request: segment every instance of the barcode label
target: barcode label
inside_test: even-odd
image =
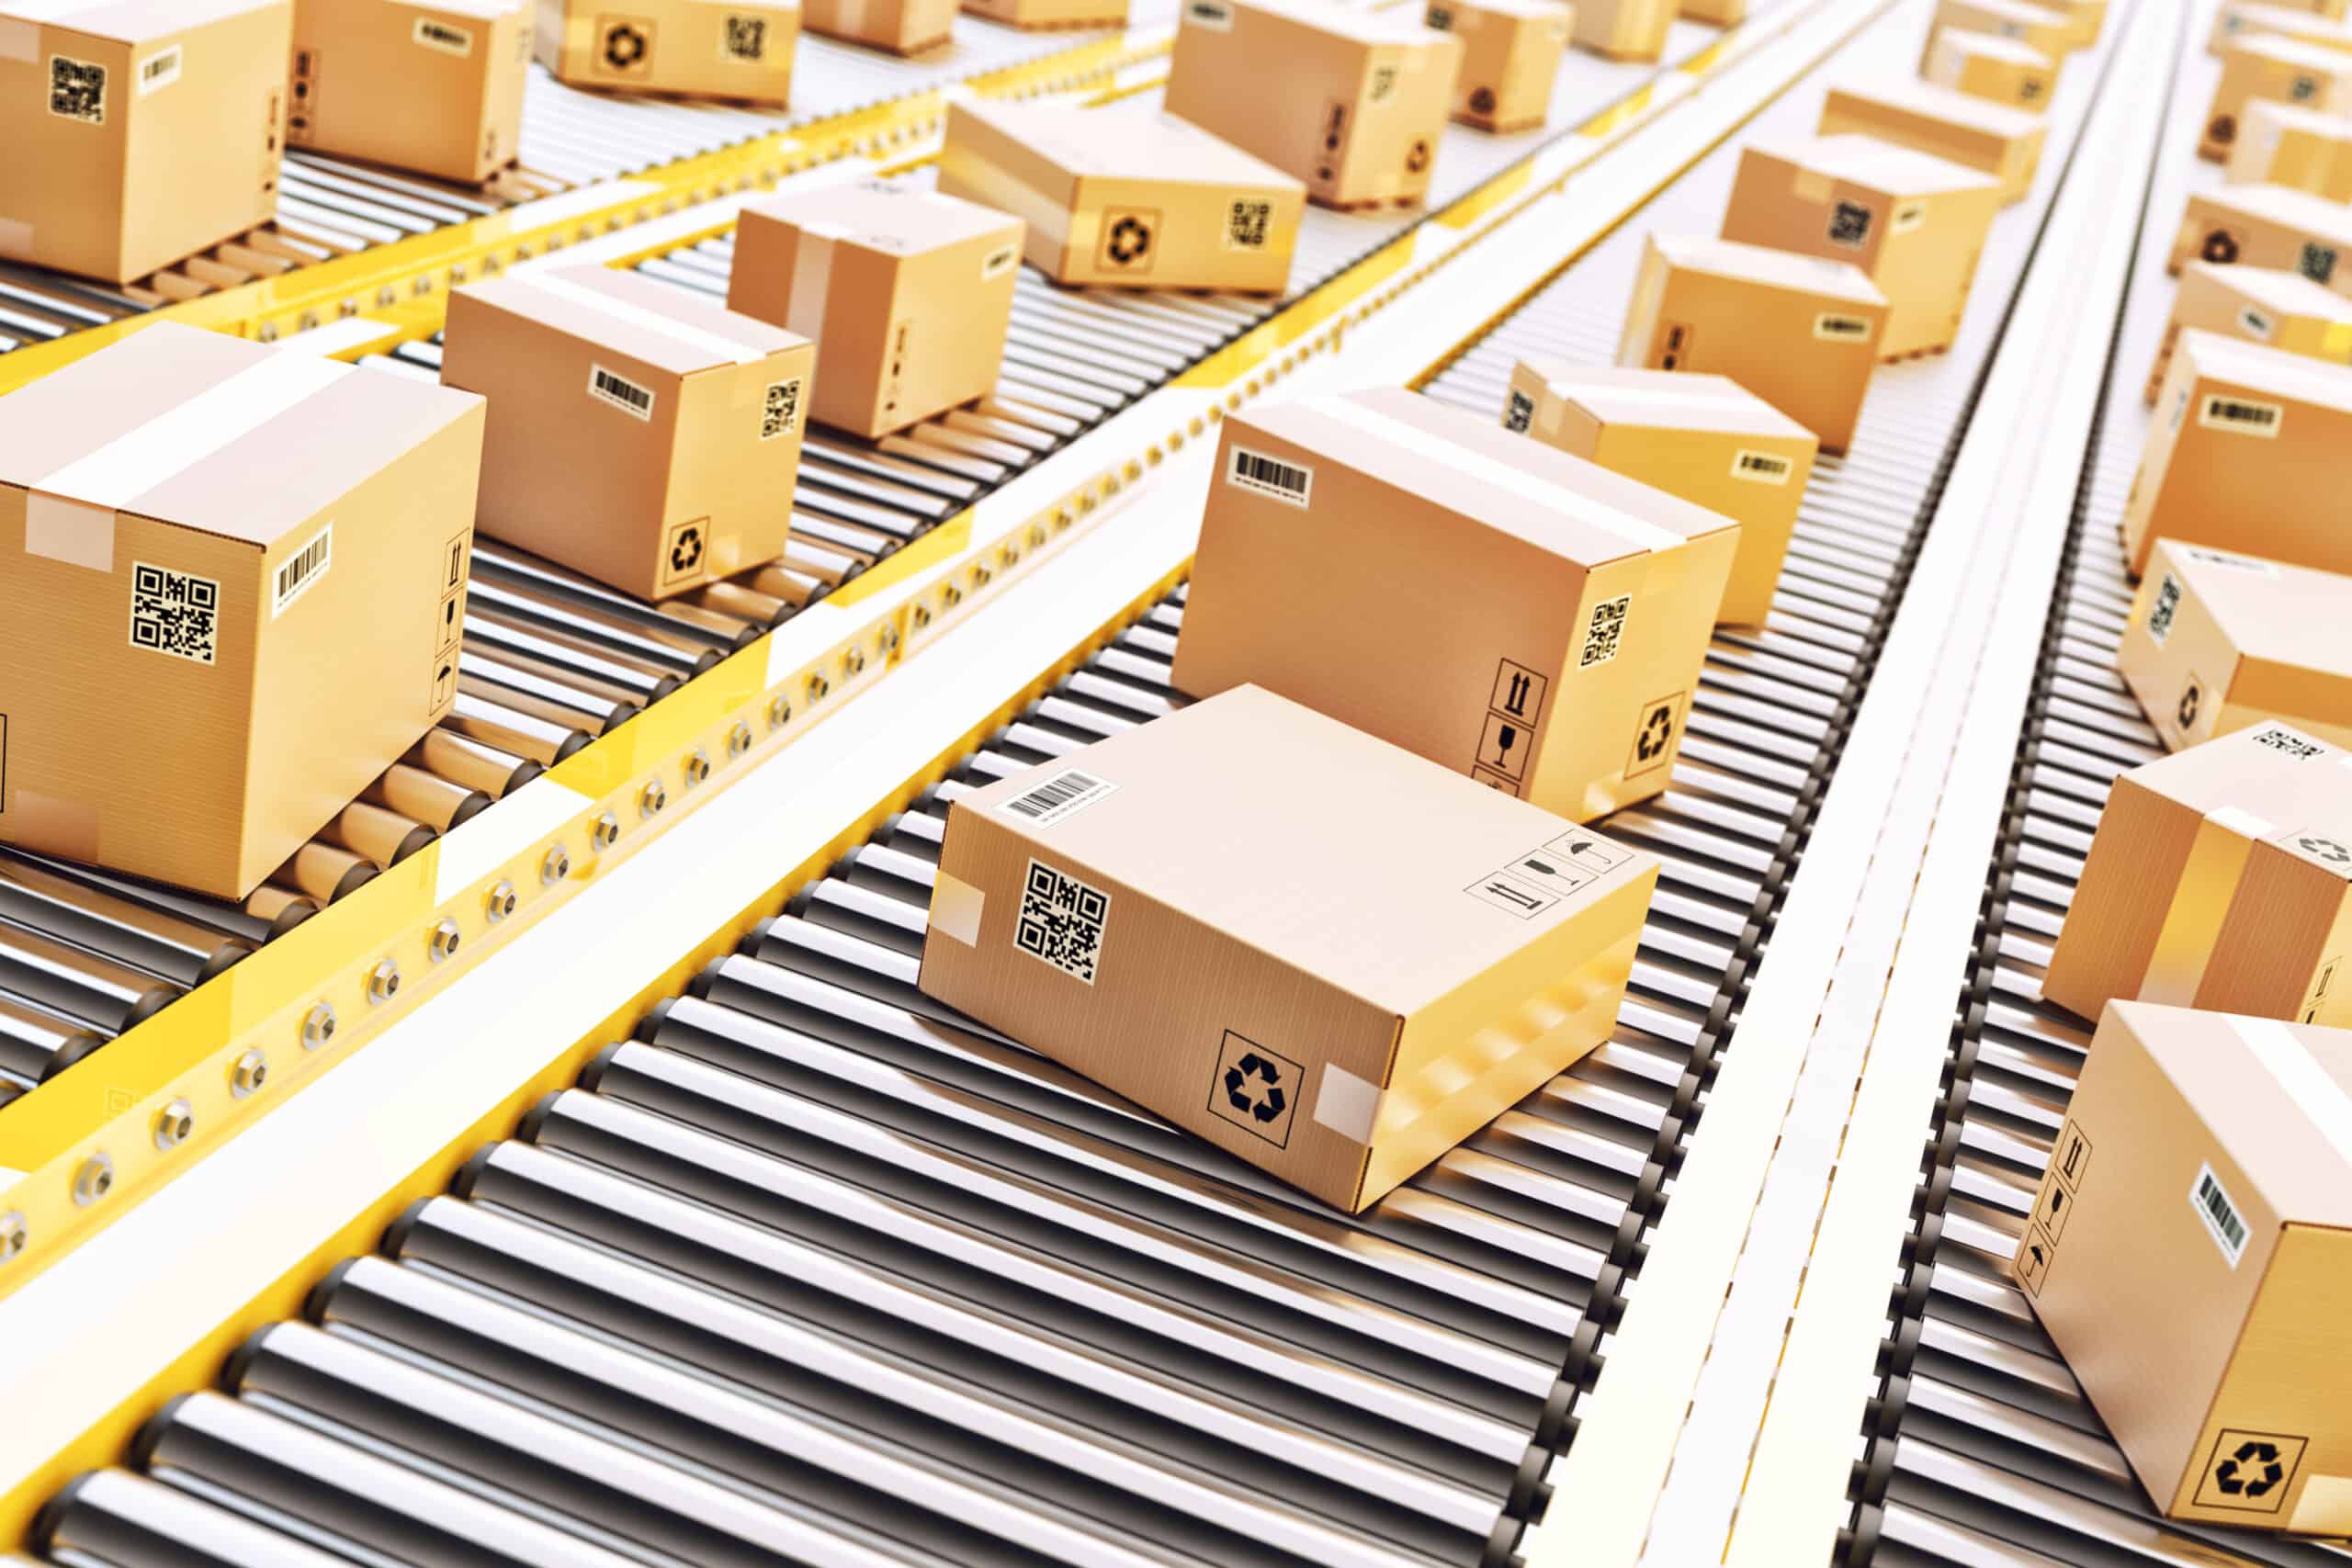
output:
[[[1824,312],[1816,315],[1814,325],[1814,334],[1816,339],[1856,342],[1866,341],[1872,333],[1871,324],[1867,319],[1833,312]]]
[[[624,411],[639,420],[650,422],[655,400],[652,391],[599,366],[593,366],[588,389],[591,396]]]
[[[1523,391],[1513,388],[1510,393],[1506,410],[1503,418],[1503,426],[1513,433],[1527,433],[1531,428],[1537,404]]]
[[[1235,250],[1262,250],[1267,246],[1270,237],[1272,202],[1265,200],[1233,198],[1229,203],[1225,239],[1226,248]]]
[[[802,379],[796,378],[766,386],[763,400],[761,439],[765,441],[798,432],[802,394]]]
[[[1918,227],[1925,222],[1928,213],[1928,206],[1923,200],[1896,207],[1890,222],[1890,233],[1900,234]]]
[[[1366,99],[1367,105],[1378,105],[1384,103],[1393,96],[1398,77],[1398,68],[1394,65],[1376,65],[1372,68]]]
[[[2231,1198],[2208,1165],[2201,1164],[2197,1180],[2189,1194],[2190,1204],[2221,1250],[2231,1270],[2236,1269],[2248,1240],[2248,1229]]]
[[[2154,604],[2148,621],[2148,630],[2153,640],[2160,647],[2166,642],[2182,597],[2181,586],[2177,578],[2167,570],[2163,576],[2158,585]]]
[[[1613,660],[1621,650],[1623,633],[1630,606],[1630,594],[1595,604],[1578,662],[1580,670]]]
[[[471,32],[432,18],[419,17],[414,24],[412,36],[415,44],[458,58],[469,58],[474,47],[474,37]]]
[[[1227,484],[1266,495],[1301,508],[1309,506],[1313,474],[1310,468],[1289,463],[1238,446],[1234,447],[1227,476]]]
[[[92,125],[104,125],[107,70],[102,65],[76,61],[62,55],[51,55],[49,62],[48,101],[50,114]]]
[[[142,97],[175,83],[181,77],[184,53],[183,46],[175,45],[152,56],[140,66],[137,85],[138,94]]]
[[[2308,761],[2324,755],[2324,748],[2282,726],[2271,724],[2254,730],[2250,737],[2252,741],[2296,761]]]
[[[1184,23],[1221,32],[1229,32],[1233,27],[1234,14],[1232,6],[1222,0],[1188,0],[1183,10]]]
[[[1747,449],[1736,450],[1730,470],[1731,477],[1744,480],[1779,485],[1786,483],[1793,468],[1793,460],[1788,457]]]
[[[2267,315],[2250,305],[2241,309],[2237,318],[2238,326],[2248,335],[2259,341],[2269,342],[2275,331],[2275,325]]]
[[[283,615],[288,608],[326,575],[332,565],[333,528],[331,522],[292,556],[280,564],[275,572],[272,619]]]
[[[1018,244],[1009,244],[992,251],[984,258],[980,271],[981,281],[986,282],[1002,276],[1012,269],[1020,258],[1021,252]]]
[[[1036,786],[1004,802],[1001,809],[1006,814],[1023,818],[1037,829],[1047,828],[1099,802],[1117,788],[1116,784],[1078,770],[1069,768]]]
[[[2271,562],[2202,547],[2175,546],[2186,558],[2199,562],[2265,576],[2277,576],[2278,568]]]
[[[2268,438],[2278,435],[2283,414],[2282,405],[2211,393],[2206,395],[2199,411],[2199,422],[2201,426]]]

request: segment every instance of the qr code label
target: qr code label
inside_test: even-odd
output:
[[[2322,284],[2329,283],[2335,272],[2339,254],[2335,248],[2307,242],[2301,247],[2297,268],[2306,277]]]
[[[2166,643],[2182,595],[2181,584],[2172,573],[2165,572],[2157,587],[2154,603],[2148,619],[2148,630],[2153,640],[2160,647]]]
[[[803,381],[797,378],[769,385],[764,391],[762,414],[761,439],[764,441],[798,432]]]
[[[2272,725],[2252,731],[2251,738],[2254,742],[2297,761],[2313,760],[2324,754],[2324,747],[2280,726]]]
[[[1849,201],[1839,201],[1834,206],[1827,231],[1828,243],[1849,248],[1860,248],[1867,243],[1872,221],[1871,209],[1864,205]]]
[[[1623,595],[1595,605],[1579,660],[1579,668],[1588,668],[1614,659],[1621,650],[1623,630],[1630,605],[1630,595]]]
[[[130,608],[130,646],[212,666],[217,661],[220,587],[218,581],[144,563],[135,563]]]
[[[1264,200],[1236,198],[1230,201],[1226,233],[1226,248],[1235,250],[1261,250],[1267,247],[1270,236],[1272,202]]]
[[[53,54],[49,61],[49,111],[51,115],[92,125],[104,125],[107,72],[104,66]]]
[[[1096,982],[1107,923],[1110,895],[1032,859],[1028,863],[1014,938],[1015,948],[1090,986]]]
[[[1536,408],[1534,401],[1522,390],[1513,389],[1510,393],[1503,421],[1504,427],[1510,432],[1523,434],[1530,431]]]
[[[1368,104],[1377,105],[1387,101],[1394,94],[1398,75],[1397,66],[1390,65],[1377,65],[1372,69],[1366,100]]]
[[[765,60],[769,22],[765,17],[729,15],[724,19],[721,51],[723,60],[738,62],[759,63]]]

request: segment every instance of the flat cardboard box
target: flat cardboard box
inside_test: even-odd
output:
[[[557,78],[573,85],[785,107],[788,96],[801,16],[797,4],[761,0],[628,0],[618,9],[603,0],[539,0],[534,48],[538,61]]]
[[[1947,349],[1957,335],[1982,250],[2003,198],[1999,180],[1975,169],[1864,134],[1753,141],[1743,148],[1722,231],[1723,239],[1850,263],[1866,273],[1888,300],[1888,318],[1877,345],[1882,360]]]
[[[1678,0],[1677,16],[1682,19],[1722,28],[1739,26],[1747,20],[1748,12],[1747,0]]]
[[[0,402],[0,658],[10,692],[0,728],[0,841],[232,899],[244,897],[414,745],[452,705],[484,412],[481,399],[326,359],[283,354],[227,335],[162,321],[41,378]]]
[[[2237,138],[2241,119],[2251,101],[2270,100],[2335,114],[2352,109],[2352,54],[2271,34],[2235,39],[2223,51],[2222,71],[2207,116],[2199,149],[2201,158],[2223,162]]]
[[[949,814],[918,983],[922,990],[1323,1201],[1360,1212],[1602,1043],[1612,1031],[1658,868],[1653,857],[1494,792],[1272,693],[1242,686],[957,800]]]
[[[482,464],[480,514],[481,532],[649,600],[666,598],[774,560],[784,548],[807,413],[814,353],[807,339],[634,273],[583,266],[536,271],[458,289],[449,298],[442,379],[492,399]]]
[[[1424,27],[1418,12],[1351,12],[1309,0],[1185,0],[1164,99],[1164,108],[1303,181],[1312,199],[1339,208],[1418,203],[1425,197],[1449,116],[1464,52],[1460,39]],[[1282,83],[1282,92],[1268,95],[1267,83]]]
[[[1976,170],[1997,180],[2004,205],[2022,199],[2030,190],[2044,145],[2046,128],[2042,115],[1926,82],[1915,81],[1882,89],[1860,82],[1830,88],[1826,96],[1817,132],[1824,137],[1860,134],[1904,146]]]
[[[1261,685],[1562,816],[1585,821],[1658,794],[1668,783],[1738,540],[1736,522],[1415,393],[1391,389],[1284,403],[1226,420],[1171,678],[1178,690],[1204,697],[1245,682]],[[1416,615],[1396,615],[1399,584],[1413,584]]]
[[[2184,266],[2167,329],[2145,388],[2145,400],[2155,404],[2181,333],[2188,330],[2206,331],[2339,366],[2352,365],[2352,300],[2292,272],[2243,265],[2222,266],[2198,260]]]
[[[2283,37],[2352,52],[2352,28],[2347,28],[2339,17],[2332,17],[2301,6],[2267,3],[2264,0],[2222,0],[2207,46],[2207,53],[2218,60],[2235,39],[2267,34]]]
[[[2120,525],[2132,571],[2141,574],[2155,538],[2168,537],[2337,573],[2352,573],[2352,529],[2344,525],[2345,455],[2352,449],[2352,370],[2260,345],[2189,329],[2179,336]]]
[[[2272,185],[2232,185],[2222,189],[2190,193],[2170,257],[2170,269],[2176,273],[2191,258],[2221,265],[2240,265],[2293,271],[2342,294],[2352,295],[2352,209],[2305,191]]]
[[[2059,1130],[2012,1274],[2157,1507],[2171,1517],[2211,1525],[2324,1536],[2352,1533],[2352,1032],[2120,1002],[2104,1013]]]
[[[1619,366],[1726,375],[1815,434],[1823,451],[1841,455],[1850,446],[1888,314],[1887,299],[1857,265],[1727,241],[1653,235],[1648,240],[1617,356]]]
[[[1660,61],[1678,10],[1676,0],[1576,0],[1573,20],[1573,42],[1579,48],[1607,59],[1649,62]]]
[[[950,42],[957,6],[956,0],[808,0],[802,6],[801,25],[805,31],[901,54],[915,54]]]
[[[517,161],[523,102],[535,21],[533,0],[301,0],[296,8],[288,99],[288,142],[305,151],[375,163],[457,183],[481,183]]]
[[[84,7],[0,0],[0,141],[6,174],[0,180],[0,258],[117,283],[133,281],[269,221],[275,216],[285,121],[285,61],[293,26],[288,0],[180,0],[168,6],[107,0]]]
[[[1939,0],[1931,18],[1927,50],[1923,55],[1920,74],[1934,77],[1929,70],[1938,39],[1947,30],[1994,35],[2030,48],[2055,62],[2063,62],[2067,53],[2078,45],[2078,28],[2073,17],[2064,11],[2019,0]]]
[[[2046,974],[2042,995],[2086,1019],[2096,1019],[2109,1000],[2135,999],[2340,1027],[2352,1024],[2352,974],[2343,964],[2352,947],[2352,754],[2277,720],[2266,720],[2132,769],[2114,780]]]
[[[2227,178],[2231,184],[2267,184],[2302,190],[2339,203],[2352,201],[2352,118],[2268,100],[2253,100],[2246,105],[2227,159]]]
[[[1453,118],[1479,128],[1500,132],[1539,128],[1546,122],[1555,80],[1571,35],[1575,13],[1564,0],[1428,0],[1424,20],[1431,29],[1452,32],[1463,40],[1464,53],[1454,93]]]
[[[2016,106],[2040,112],[2052,101],[2059,64],[2052,55],[2000,34],[1950,28],[1932,33],[1920,73],[1924,81],[1992,102]]]
[[[1513,369],[1502,423],[1582,459],[1668,492],[1740,524],[1738,544],[1717,617],[1718,624],[1759,625],[1768,615],[1817,449],[1813,433],[1726,377],[1636,369],[1574,367],[1562,362],[1521,360]]]
[[[739,217],[728,297],[728,309],[822,344],[824,373],[809,389],[808,418],[869,438],[899,431],[990,392],[996,385],[1008,328],[1025,226],[1017,216],[948,196],[876,179],[779,194],[748,202]]]
[[[1027,30],[1053,30],[1076,28],[1111,28],[1126,26],[1128,18],[1127,0],[961,0],[964,13]]]
[[[2277,719],[2342,748],[2352,744],[2352,578],[2166,539],[2157,540],[2119,649],[2117,667],[2168,749],[2175,750],[2267,720]]]
[[[1285,287],[1306,198],[1304,183],[1192,123],[1176,117],[1039,104],[958,102],[949,105],[938,188],[1024,218],[1027,258],[1049,277],[1067,285],[1273,292]]]

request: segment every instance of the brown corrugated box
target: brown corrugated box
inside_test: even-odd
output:
[[[1994,35],[2030,48],[2055,62],[2063,62],[2067,53],[2078,45],[2078,30],[2075,20],[2063,11],[2018,0],[1939,0],[1931,18],[1928,47],[1922,57],[1921,74],[1934,78],[1930,69],[1938,39],[1946,30]]]
[[[916,53],[949,42],[957,8],[956,0],[808,0],[802,6],[801,26],[808,32],[905,54]]]
[[[2207,54],[2219,59],[2233,39],[2266,34],[2285,37],[2313,44],[2352,51],[2352,32],[2338,16],[2334,17],[2297,6],[2269,4],[2263,0],[2222,0],[2207,44]]]
[[[1464,49],[1459,39],[1423,27],[1419,12],[1351,12],[1308,0],[1184,0],[1164,101],[1165,108],[1306,182],[1312,199],[1340,208],[1419,201],[1425,197],[1451,109]],[[1269,95],[1268,83],[1280,83],[1283,91]]]
[[[1991,33],[1949,28],[1933,32],[1919,73],[1924,81],[1995,103],[2014,105],[2039,112],[2049,104],[2053,95],[2058,63],[2052,57],[2018,40]]]
[[[967,14],[1026,29],[1056,29],[1082,27],[1123,27],[1128,20],[1127,0],[962,0],[961,9]]]
[[[288,98],[288,143],[315,152],[368,161],[459,183],[481,183],[517,160],[524,90],[532,51],[533,0],[300,0],[296,12]]]
[[[1463,40],[1464,52],[1454,93],[1453,118],[1486,130],[1509,132],[1544,125],[1555,80],[1573,28],[1573,8],[1562,0],[1428,0],[1424,19],[1431,29],[1452,32]]]
[[[2096,1018],[2110,999],[2137,999],[2335,1026],[2352,1025],[2352,974],[2342,970],[2352,935],[2352,754],[2277,720],[2264,720],[2119,774],[2109,793],[2045,976],[2043,996],[2086,1018]]]
[[[2336,202],[2352,201],[2352,118],[2269,100],[2253,100],[2245,106],[2227,161],[2227,178],[2232,185],[2268,184],[2306,191]]]
[[[1817,132],[1824,137],[1860,134],[1905,146],[1976,170],[1998,180],[2005,204],[2023,199],[2031,187],[2044,144],[2046,126],[2041,115],[1928,82],[1913,81],[1882,89],[1858,83],[1831,88],[1826,96]]]
[[[2161,538],[2157,541],[2118,650],[2118,669],[2169,750],[2174,750],[2275,718],[2342,748],[2352,741],[2352,578]]]
[[[1204,696],[1246,682],[1264,686],[1565,817],[1584,821],[1655,795],[1667,785],[1738,540],[1736,522],[1411,392],[1392,389],[1281,404],[1226,420],[1171,679],[1180,691]],[[1410,584],[1411,615],[1399,615],[1401,584]]]
[[[728,295],[728,308],[823,344],[824,375],[810,387],[808,418],[867,437],[887,434],[989,393],[997,383],[1024,232],[1020,218],[952,197],[875,179],[776,195],[747,203],[740,213]]]
[[[1611,60],[1655,62],[1662,58],[1667,39],[1678,14],[1676,0],[1576,0],[1573,20],[1573,42],[1578,47]]]
[[[2156,402],[2180,333],[2188,329],[2215,333],[2335,365],[2352,365],[2352,300],[2292,272],[2243,265],[2220,266],[2199,260],[2183,267],[2170,319],[2144,392],[2148,403]]]
[[[2342,525],[2346,454],[2352,451],[2352,370],[2260,345],[2191,329],[2180,333],[2159,397],[2154,424],[2120,520],[2127,558],[2135,574],[2142,571],[2155,537],[2170,537],[2338,573],[2352,572],[2352,530]]]
[[[2241,185],[2189,194],[2168,263],[2175,273],[2190,258],[2220,265],[2238,264],[2294,271],[2345,294],[2352,294],[2352,265],[2340,265],[2352,249],[2352,209],[2305,191],[2273,185]]]
[[[451,292],[443,359],[443,381],[491,397],[479,512],[481,531],[627,592],[659,600],[774,560],[784,547],[806,417],[814,352],[806,339],[633,273],[587,266],[528,272]]]
[[[171,323],[157,323],[0,400],[0,661],[7,688],[0,727],[0,841],[224,897],[243,898],[415,743],[452,703],[484,413],[480,398]]]
[[[2106,0],[2031,0],[2035,4],[2057,12],[2067,18],[2074,28],[2075,48],[2086,48],[2096,42],[2103,28],[2106,12]]]
[[[2012,1274],[2155,1505],[2170,1517],[2238,1529],[2339,1537],[2352,1531],[2352,1032],[2147,1005],[2118,1004],[2103,1015],[2053,1146]],[[2183,1541],[2182,1562],[2209,1555]]]
[[[1843,453],[1851,442],[1889,311],[1884,295],[1853,265],[1721,240],[1653,236],[1648,241],[1616,358],[1622,367],[1724,374],[1815,433],[1823,451]]]
[[[1726,377],[1613,367],[1586,367],[1522,359],[1513,368],[1503,419],[1505,428],[1527,433],[1559,449],[1675,495],[1740,524],[1738,544],[1717,617],[1718,624],[1760,624],[1768,615],[1817,448],[1814,434]]]
[[[1727,28],[1739,25],[1747,20],[1748,12],[1747,0],[1679,0],[1676,13],[1680,18],[1717,27]]]
[[[603,0],[539,0],[534,45],[537,60],[560,80],[577,85],[783,107],[787,101],[801,16],[797,4],[756,0],[627,0],[615,6]]]
[[[288,0],[102,0],[53,20],[27,19],[53,6],[19,7],[0,2],[0,257],[118,283],[134,280],[270,220],[276,214],[284,129],[285,66],[293,17]]]
[[[948,819],[919,980],[922,989],[1339,1209],[1361,1211],[1604,1042],[1611,1032],[1657,872],[1655,859],[1491,791],[1269,692],[1243,686],[957,800]]]
[[[1307,193],[1302,182],[1190,122],[1173,117],[1035,104],[951,103],[939,169],[939,189],[1023,217],[1028,260],[1063,284],[1272,292],[1285,286]]]
[[[2250,101],[2267,99],[2338,114],[2352,107],[2352,54],[2267,34],[2236,38],[2223,50],[2222,72],[2205,121],[2199,150],[2200,157],[2218,162],[2226,159],[2238,133],[2240,119]]]

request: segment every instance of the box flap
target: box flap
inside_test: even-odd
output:
[[[1830,99],[1844,97],[1899,114],[1932,118],[2007,139],[2030,135],[2043,125],[2043,116],[2012,105],[1996,102],[1931,82],[1915,80],[1883,88],[1868,83],[1847,83],[1830,89]]]
[[[0,22],[18,21],[60,28],[134,45],[193,30],[229,17],[286,6],[288,0],[0,0]]]
[[[2242,659],[2293,667],[2315,676],[2352,681],[2352,578],[2175,540],[2160,539],[2156,545],[2171,570],[2180,574]],[[2253,694],[2235,690],[2236,700],[2250,700]]]
[[[2352,245],[2352,208],[2299,189],[2266,183],[2226,186],[2221,189],[2193,194],[2191,200],[2306,231],[2323,234]]]
[[[1672,265],[1883,309],[1888,301],[1864,271],[1849,264],[1736,242],[1697,236],[1653,237],[1651,242]]]
[[[2352,77],[2352,57],[2338,50],[2278,34],[2257,33],[2234,37],[2224,49],[2225,55],[2249,55],[2310,71],[2328,78]]]
[[[683,377],[711,367],[751,363],[808,341],[796,333],[695,298],[681,288],[631,273],[587,265],[531,272],[470,286],[464,292],[481,302]]]
[[[1553,360],[1523,359],[1521,363],[1542,378],[1547,390],[1581,409],[1604,424],[1693,429],[1812,440],[1814,433],[1725,376],[1624,367],[1572,366]]]
[[[898,256],[988,236],[1013,237],[1021,227],[1019,219],[990,207],[920,187],[879,180],[866,180],[765,197],[745,205],[744,213],[770,219],[832,240]]]
[[[1851,133],[1807,138],[1758,139],[1747,150],[1785,160],[1793,164],[1897,197],[1957,190],[1997,190],[2001,182],[1979,170],[1909,147],[1867,135]]]
[[[2191,328],[2182,331],[2175,353],[2188,363],[2199,378],[2233,383],[2334,411],[2352,412],[2352,370],[2301,355],[2220,333]]]
[[[1272,15],[1333,35],[1372,43],[1402,43],[1435,45],[1444,41],[1444,37],[1425,26],[1422,10],[1411,7],[1351,10],[1329,4],[1328,0],[1240,0],[1241,6]]]
[[[1304,193],[1305,183],[1190,122],[1164,113],[1146,114],[1032,103],[989,101],[957,105],[956,111],[989,126],[1067,175],[1140,181],[1193,181],[1243,188],[1270,186]]]
[[[2002,35],[1953,28],[1945,29],[1939,36],[1939,42],[1947,40],[1964,51],[2024,66],[2052,67],[2054,62],[2049,55],[2018,39]]]
[[[2211,280],[2282,315],[2312,318],[2326,321],[2352,321],[2352,300],[2296,272],[2240,265],[2218,265],[2196,260],[2186,263],[2185,271]]]

